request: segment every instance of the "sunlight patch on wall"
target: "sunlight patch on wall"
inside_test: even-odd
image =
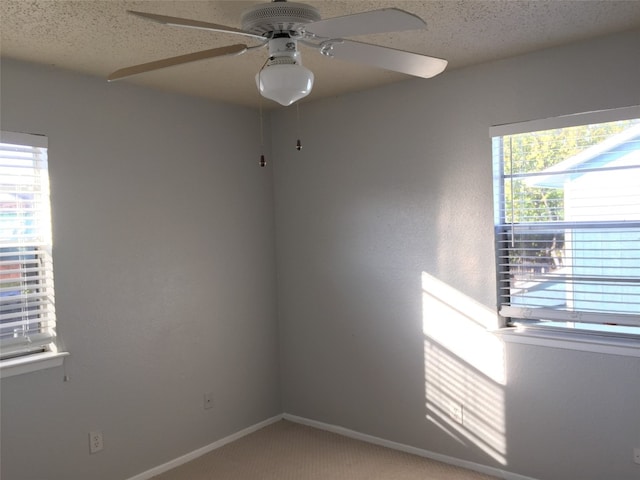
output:
[[[496,382],[501,385],[506,385],[506,378],[504,358],[504,346],[501,340],[487,330],[498,326],[498,317],[496,311],[492,310],[423,271],[422,276],[423,304],[423,330],[425,334]]]
[[[423,331],[425,335],[425,383],[427,418],[462,444],[475,446],[500,463],[506,466],[505,414],[504,409],[504,387],[506,383],[504,344],[486,329],[496,325],[497,317],[495,312],[428,274],[423,272],[422,276],[423,298]]]

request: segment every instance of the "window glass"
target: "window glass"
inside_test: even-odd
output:
[[[51,252],[52,246],[46,137],[2,132],[0,147],[0,343],[2,359],[55,350],[55,301]]]
[[[640,333],[640,118],[584,124],[495,136],[493,142],[498,279],[498,291],[502,314],[513,323],[528,322],[547,326],[576,328],[601,332]]]

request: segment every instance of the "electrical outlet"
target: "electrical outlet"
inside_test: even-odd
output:
[[[204,394],[204,401],[203,405],[204,409],[211,409],[213,406],[213,394],[212,392],[208,392]]]
[[[634,448],[634,455],[633,460],[634,458],[634,463],[639,464],[640,464],[640,448]]]
[[[452,419],[456,422],[460,424],[464,423],[463,422],[463,405],[459,403],[451,402],[449,405],[449,414]]]
[[[101,431],[93,431],[89,433],[89,441],[90,453],[93,454],[98,452],[102,450],[104,445],[103,444],[103,435]]]

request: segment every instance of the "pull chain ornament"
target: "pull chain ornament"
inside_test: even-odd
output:
[[[298,133],[298,138],[296,144],[296,150],[301,152],[302,146],[300,138],[300,110],[299,105],[300,104],[296,103],[296,126]]]

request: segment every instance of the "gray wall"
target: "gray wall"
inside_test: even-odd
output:
[[[271,170],[258,168],[259,139],[245,136],[245,130],[258,131],[258,114],[251,110],[212,104],[205,101],[176,96],[2,59],[1,127],[5,130],[48,134],[54,230],[54,257],[59,331],[71,356],[65,361],[66,372],[58,368],[2,379],[2,478],[8,480],[111,480],[128,478],[282,412],[279,399]],[[105,450],[91,457],[88,453],[88,431],[103,429]],[[214,392],[214,409],[203,410],[203,392]],[[62,382],[65,372],[71,381]]]
[[[302,106],[301,112],[303,151],[294,150],[295,112],[286,110],[273,114],[278,292],[283,408],[286,412],[542,480],[630,480],[640,478],[640,466],[632,462],[632,448],[640,446],[640,359],[503,342],[482,332],[495,310],[491,152],[489,127],[493,125],[640,104],[640,32],[629,33],[451,72],[427,81],[418,80]],[[430,284],[443,284],[454,293],[444,304],[423,291],[423,271]],[[464,424],[452,423],[449,407],[457,402],[463,405]]]

